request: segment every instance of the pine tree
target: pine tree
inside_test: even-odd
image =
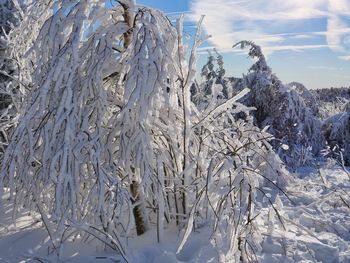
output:
[[[191,94],[191,99],[194,103],[200,107],[205,106],[210,101],[208,101],[212,96],[214,84],[218,86],[216,87],[221,87],[221,91],[217,96],[222,99],[228,99],[229,95],[227,81],[225,77],[224,61],[222,55],[220,54],[215,49],[213,50],[216,54],[216,59],[210,50],[209,52],[207,63],[203,66],[200,74],[202,78],[202,82],[198,85],[197,83],[192,87]],[[199,105],[204,104],[201,106]]]

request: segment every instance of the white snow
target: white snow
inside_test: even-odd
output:
[[[310,167],[301,168],[296,172],[295,177],[285,190],[288,198],[282,193],[277,190],[270,190],[269,195],[279,213],[285,230],[282,226],[271,207],[266,206],[257,218],[257,225],[264,237],[261,243],[262,250],[256,253],[257,261],[266,263],[283,262],[350,262],[350,198],[349,194],[350,186],[350,181],[347,174],[341,167],[325,165],[318,170]],[[220,261],[220,255],[214,248],[210,239],[211,229],[209,225],[204,222],[203,226],[196,229],[178,253],[176,252],[183,236],[185,233],[185,229],[179,232],[175,226],[164,231],[164,240],[160,245],[156,241],[156,230],[152,229],[142,236],[130,238],[129,261],[134,263],[169,262],[216,262]],[[53,262],[54,257],[50,252],[50,243],[46,232],[39,220],[39,216],[28,211],[19,215],[15,225],[12,221],[12,204],[5,200],[9,194],[5,191],[0,222],[0,262]],[[60,262],[125,262],[116,253],[105,248],[95,240],[77,240],[73,242],[70,238],[63,246]],[[265,220],[267,216],[271,217],[267,226]]]
[[[289,148],[289,146],[285,144],[282,144],[281,147],[283,150],[288,150]]]
[[[177,27],[160,11],[135,6],[135,0],[123,0],[114,8],[108,8],[103,0],[77,1],[42,1],[35,2],[10,37],[19,71],[19,99],[12,99],[15,113],[3,112],[12,121],[10,126],[0,125],[5,130],[4,155],[0,150],[0,262],[159,262],[350,262],[349,242],[350,176],[345,167],[329,163],[300,169],[294,174],[289,173],[282,161],[291,169],[304,165],[315,165],[315,156],[325,145],[321,131],[321,123],[307,107],[296,91],[288,89],[271,71],[259,46],[249,41],[239,42],[243,46],[250,46],[249,56],[259,59],[252,67],[242,83],[252,90],[259,90],[251,98],[259,98],[265,110],[274,110],[260,125],[270,125],[277,132],[286,131],[277,141],[279,158],[269,141],[273,138],[266,128],[261,131],[254,123],[254,117],[248,113],[259,108],[245,106],[240,100],[248,91],[243,85],[240,93],[229,96],[221,83],[224,72],[222,57],[218,54],[218,79],[207,78],[209,93],[196,104],[191,101],[191,87],[195,84],[197,50],[202,41],[200,22],[189,50],[183,35],[183,15],[176,22]],[[348,121],[343,123],[340,135],[348,137]],[[283,121],[275,127],[271,115]],[[274,108],[270,102],[271,97],[279,101]],[[274,116],[277,108],[284,115]]]

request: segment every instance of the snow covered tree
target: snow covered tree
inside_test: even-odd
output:
[[[60,1],[56,12],[52,15],[53,2],[38,1],[31,11],[35,16],[23,22],[20,29],[27,35],[28,50],[23,50],[22,56],[28,51],[27,61],[23,61],[23,73],[27,75],[32,87],[29,94],[28,103],[4,158],[2,178],[5,185],[11,188],[11,196],[16,198],[16,211],[20,204],[39,212],[51,238],[53,247],[57,253],[67,224],[79,224],[84,220],[86,224],[99,225],[97,221],[102,222],[105,228],[107,222],[114,222],[101,216],[113,212],[121,208],[120,203],[131,204],[118,185],[117,169],[112,169],[114,160],[107,157],[109,153],[105,143],[107,118],[118,110],[118,90],[104,88],[104,82],[110,68],[117,67],[116,63],[119,53],[113,49],[118,49],[120,38],[128,29],[122,18],[122,9],[108,10],[98,1],[77,1],[73,7],[71,1]],[[41,27],[40,21],[35,22],[30,20],[43,13],[40,19],[48,18]],[[118,200],[109,205],[119,192]],[[98,21],[101,27],[94,28]],[[106,202],[101,202],[102,198],[106,198]],[[25,41],[19,37],[18,42]],[[29,66],[32,61],[34,68]],[[30,46],[32,40],[35,46]]]
[[[19,4],[16,2],[18,1],[14,2],[13,0],[3,0],[0,4],[0,24],[1,30],[0,34],[1,36],[5,36],[9,34],[12,29],[16,26],[18,26],[20,20],[20,16],[18,8],[18,6],[16,7],[15,3]]]
[[[8,41],[7,40],[7,36],[12,28],[17,25],[19,21],[18,12],[15,7],[12,1],[8,0],[0,2],[0,71],[0,87],[1,91],[0,98],[0,111],[6,109],[11,102],[11,98],[6,94],[6,90],[11,88],[8,87],[12,81],[11,77],[15,74],[15,65],[14,61],[10,58],[8,49],[9,49]]]
[[[214,58],[214,56],[209,52],[208,60],[206,64],[203,67],[201,72],[201,76],[205,79],[205,86],[203,87],[203,91],[205,95],[209,95],[212,94],[211,88],[212,86],[216,81],[216,77],[217,75],[215,71]]]
[[[312,112],[316,117],[319,116],[319,109],[317,104],[317,100],[315,96],[301,83],[297,82],[292,82],[287,85],[291,88],[291,89],[296,91],[298,94],[303,100],[305,104]]]
[[[17,1],[9,0],[0,1],[0,124],[1,128],[0,133],[0,159],[2,159],[2,155],[8,143],[9,138],[16,121],[15,119],[18,111],[17,108],[18,106],[17,101],[19,90],[19,81],[18,83],[19,69],[16,61],[11,43],[11,37],[9,36],[14,29],[18,26],[21,20],[21,12],[23,13],[22,8],[25,8],[25,3],[21,3],[21,6]]]
[[[224,63],[223,56],[216,51],[216,49],[214,49],[217,55],[217,59],[216,61],[218,65],[217,72],[216,80],[216,84],[218,84],[222,85],[223,89],[222,91],[223,95],[223,97],[227,99],[228,97],[228,93],[226,81],[224,77],[226,72],[224,67]]]
[[[27,38],[27,45],[18,33],[17,43],[23,43],[19,58],[22,76],[30,85],[24,110],[20,112],[20,120],[4,156],[0,183],[10,192],[15,213],[24,208],[38,212],[51,240],[53,250],[59,258],[64,240],[71,236],[92,235],[117,251],[128,261],[127,239],[150,229],[157,233],[157,241],[162,242],[164,229],[171,224],[186,229],[177,253],[180,253],[193,228],[199,229],[204,225],[212,228],[214,245],[226,261],[253,260],[255,249],[259,249],[262,236],[255,228],[255,219],[262,207],[258,205],[266,196],[264,185],[283,187],[286,172],[268,142],[270,135],[248,122],[235,118],[236,114],[243,111],[248,116],[250,109],[237,102],[247,93],[246,89],[234,97],[224,100],[218,96],[222,86],[213,82],[210,102],[201,110],[192,103],[190,89],[194,82],[196,66],[196,50],[201,42],[200,22],[188,60],[183,42],[183,16],[178,20],[175,27],[160,11],[138,6],[132,1],[122,0],[114,8],[106,8],[104,0],[54,1],[37,1],[29,11],[33,16],[22,22],[18,30]],[[39,21],[34,19],[34,14],[41,14]]]
[[[221,93],[217,95],[222,98],[228,99],[228,93],[227,80],[224,78],[225,74],[224,63],[222,55],[220,54],[214,49],[213,51],[217,54],[216,59],[210,50],[209,52],[207,63],[203,66],[200,74],[202,78],[202,82],[198,85],[195,85],[196,89],[193,89],[191,93],[192,96],[191,99],[197,106],[202,103],[207,104],[209,99],[211,98],[213,84],[220,84],[222,87]]]
[[[319,155],[321,150],[325,147],[325,141],[321,129],[321,122],[313,113],[299,94],[301,92],[295,90],[287,85],[283,85],[281,81],[273,74],[265,59],[260,47],[249,41],[243,41],[238,43],[242,48],[249,47],[249,56],[257,60],[251,67],[248,74],[246,75],[238,88],[249,87],[252,91],[241,101],[246,105],[256,107],[254,114],[257,125],[262,128],[269,126],[268,131],[276,137],[273,143],[275,149],[283,160],[291,169],[308,163],[312,163],[315,156]],[[301,86],[294,83],[292,87],[296,86],[300,88]]]

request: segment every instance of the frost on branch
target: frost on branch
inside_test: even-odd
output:
[[[139,10],[135,17],[136,25],[134,29],[133,41],[124,55],[122,60],[123,68],[120,78],[119,84],[124,90],[124,105],[119,116],[115,116],[113,127],[118,127],[115,132],[118,136],[118,165],[131,185],[137,183],[140,195],[146,204],[152,204],[158,215],[150,215],[151,219],[156,216],[158,224],[158,239],[161,240],[164,219],[168,222],[175,220],[177,224],[187,218],[188,208],[187,190],[189,171],[191,165],[189,149],[191,132],[190,128],[191,115],[190,88],[194,80],[196,56],[194,50],[199,44],[199,31],[194,44],[194,48],[188,65],[185,61],[185,52],[182,42],[182,17],[178,22],[178,29],[174,28],[166,17],[159,12],[144,8]],[[143,219],[148,222],[148,217]]]
[[[10,0],[5,0],[0,3],[0,128],[1,126],[0,135],[0,161],[4,151],[8,143],[10,135],[13,129],[14,121],[17,111],[15,103],[18,91],[18,83],[17,81],[19,73],[18,66],[13,56],[13,52],[11,46],[11,39],[9,35],[13,29],[19,25],[21,19],[20,12],[20,7],[15,5],[14,1]]]
[[[291,89],[296,91],[298,94],[303,100],[306,105],[311,111],[314,116],[319,116],[319,113],[318,102],[316,98],[303,84],[296,82],[292,82],[287,85],[291,88]]]
[[[31,79],[36,61],[31,55],[27,56],[27,52],[31,47],[36,38],[41,27],[51,11],[48,3],[40,1],[35,2],[24,0],[20,1],[16,0],[5,0],[0,5],[0,21],[1,25],[0,38],[0,82],[1,110],[0,114],[1,132],[1,152],[5,149],[17,123],[20,116],[26,108],[27,94],[31,87]]]
[[[182,38],[183,18],[178,19],[176,29],[161,12],[142,7],[134,11],[132,27],[125,19],[126,1],[112,9],[105,8],[102,0],[88,1],[62,1],[41,26],[33,45],[25,53],[34,63],[34,69],[23,63],[23,69],[31,84],[26,106],[5,155],[0,182],[8,189],[15,204],[15,213],[24,207],[39,213],[50,237],[54,251],[59,255],[62,243],[69,236],[94,236],[127,259],[127,238],[141,233],[137,227],[142,223],[144,230],[155,228],[158,242],[162,242],[164,229],[169,225],[177,225],[180,230],[186,228],[178,253],[180,253],[190,234],[204,226],[211,227],[213,242],[225,261],[253,260],[254,251],[260,249],[261,233],[255,229],[255,220],[261,208],[258,204],[265,198],[267,189],[274,187],[282,189],[286,172],[268,142],[271,136],[253,125],[252,121],[237,118],[238,113],[243,112],[249,117],[250,109],[237,101],[249,92],[246,88],[229,100],[217,95],[223,90],[219,83],[213,83],[211,98],[200,108],[191,102],[190,89],[194,81],[196,64],[196,50],[201,42],[200,24],[187,62]],[[131,41],[126,46],[126,32]]]
[[[281,158],[291,169],[306,164],[311,164],[315,156],[319,155],[321,150],[325,147],[325,141],[321,129],[321,122],[314,114],[315,108],[311,109],[306,105],[312,102],[306,101],[299,95],[301,86],[295,83],[290,86],[283,85],[281,81],[274,75],[268,66],[260,47],[249,41],[243,41],[239,43],[242,47],[250,46],[249,56],[258,60],[250,68],[248,75],[244,76],[243,80],[237,88],[250,87],[251,93],[241,101],[248,106],[254,106],[256,109],[254,116],[256,120],[256,124],[261,128],[269,125],[269,132],[276,138],[273,142],[274,148],[278,153]],[[288,145],[288,150],[284,149],[283,145]],[[296,90],[292,89],[293,85],[297,87]],[[303,96],[306,96],[305,91]]]
[[[83,223],[109,229],[109,223],[119,224],[119,220],[113,220],[129,203],[128,195],[121,187],[111,150],[106,143],[108,136],[108,119],[118,111],[118,101],[115,89],[105,87],[103,74],[108,67],[114,65],[119,56],[113,49],[114,45],[118,45],[120,36],[128,29],[117,11],[105,9],[99,1],[79,1],[72,7],[69,1],[62,1],[57,11],[45,21],[32,48],[28,51],[35,60],[35,70],[30,70],[33,87],[30,92],[28,105],[13,136],[4,158],[2,170],[2,183],[9,188],[16,203],[15,210],[23,206],[39,212],[50,235],[54,249],[58,246],[67,226]],[[119,24],[112,20],[112,15],[120,19]],[[93,30],[97,19],[102,25]]]

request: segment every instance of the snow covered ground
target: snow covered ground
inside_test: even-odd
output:
[[[277,262],[350,262],[350,177],[342,168],[328,165],[323,168],[317,169],[306,167],[299,170],[292,181],[287,187],[285,192],[287,196],[277,191],[268,193],[274,206],[279,212],[280,219],[276,220],[276,214],[271,206],[263,208],[262,212],[256,219],[259,230],[263,233],[262,250],[256,256],[258,262],[272,263]],[[178,262],[219,262],[220,254],[213,247],[210,241],[210,230],[208,226],[196,230],[178,255],[176,251],[183,233],[170,228],[165,235],[166,239],[163,244],[158,244],[153,241],[155,233],[151,231],[140,237],[129,240],[130,250],[129,262],[142,263],[154,262],[158,263],[165,262],[169,263]],[[5,202],[0,220],[0,262],[53,262],[53,257],[50,253],[50,241],[37,216],[30,216],[29,212],[19,215],[16,224],[11,223],[11,205]],[[65,242],[60,262],[124,262],[122,258],[117,255],[112,251],[106,251],[103,246],[94,240],[89,240],[85,242]],[[268,216],[270,220],[264,220]]]

